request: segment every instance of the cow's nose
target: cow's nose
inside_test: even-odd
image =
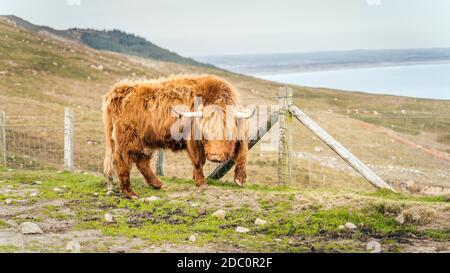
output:
[[[221,156],[218,154],[210,154],[209,156],[209,160],[217,162],[221,161]]]

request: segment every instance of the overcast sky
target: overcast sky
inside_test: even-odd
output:
[[[320,51],[329,50],[400,48],[450,47],[450,0],[251,0],[57,0],[0,0],[0,15],[13,14],[37,24],[50,26],[59,29],[74,27],[104,29],[116,28],[140,35],[159,45],[187,56],[219,54],[231,54]]]

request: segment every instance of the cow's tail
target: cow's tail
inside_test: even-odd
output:
[[[110,110],[109,104],[109,100],[105,97],[103,100],[103,118],[105,134],[105,141],[106,147],[104,163],[104,167],[103,171],[106,179],[107,179],[107,186],[108,190],[113,190],[113,179],[115,172],[113,161],[114,148],[113,129],[114,131],[113,118],[112,114]]]

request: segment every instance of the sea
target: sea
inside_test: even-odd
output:
[[[261,75],[256,75],[257,77],[282,83],[293,84],[303,86],[328,88],[377,94],[384,94],[420,98],[446,100],[450,100],[450,63],[429,63],[425,64],[414,64],[394,66],[383,66],[368,68],[358,68],[296,73]]]

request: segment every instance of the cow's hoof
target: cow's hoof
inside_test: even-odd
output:
[[[238,179],[235,179],[234,182],[241,187],[244,187],[244,182],[242,182]]]
[[[159,183],[149,184],[155,189],[161,189],[166,188],[165,184],[161,182]]]
[[[205,183],[201,184],[197,184],[198,190],[198,191],[202,191],[208,188],[208,185]]]
[[[134,200],[139,198],[138,194],[137,194],[133,192],[126,192],[128,193],[124,193],[126,198],[129,199],[130,199]]]

